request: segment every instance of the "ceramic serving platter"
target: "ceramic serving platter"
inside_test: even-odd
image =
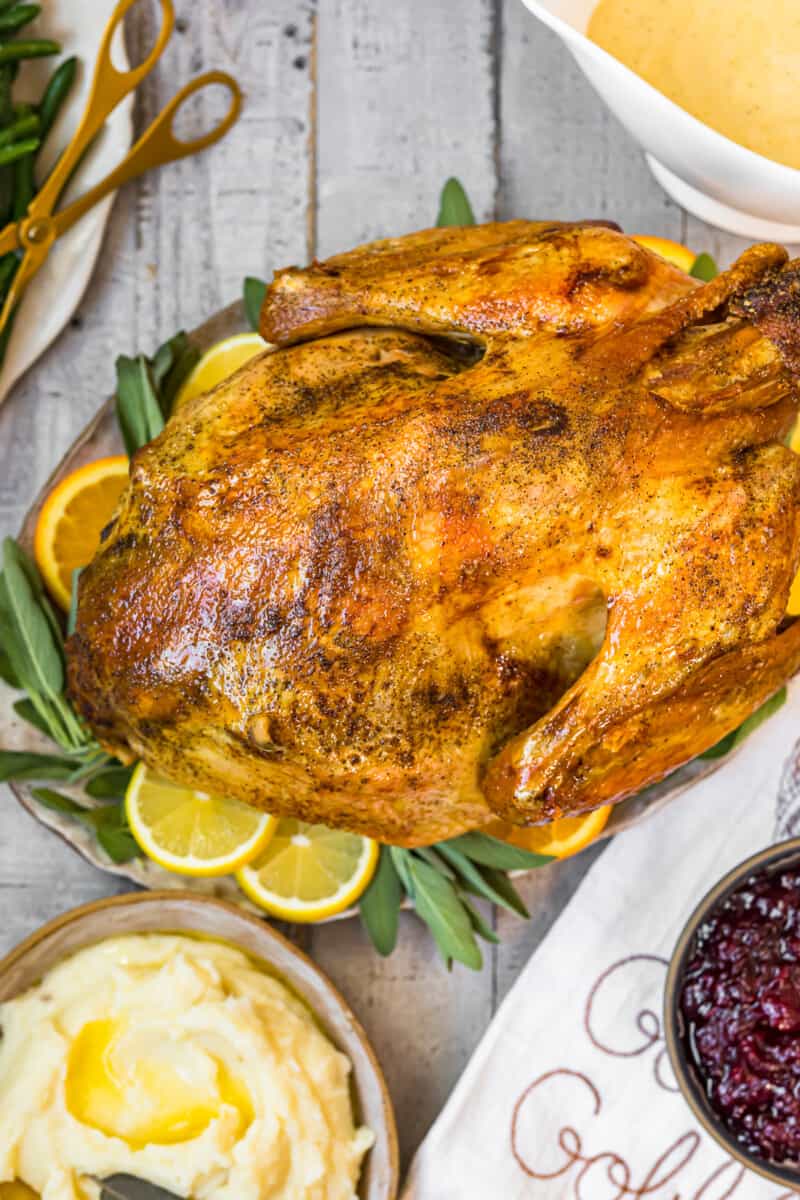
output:
[[[188,879],[171,874],[149,860],[138,859],[122,864],[113,864],[95,841],[91,831],[70,817],[44,808],[32,795],[33,784],[13,783],[11,787],[18,800],[38,821],[58,834],[87,860],[98,868],[149,889],[192,890],[234,901],[244,908],[255,912],[232,878]],[[124,451],[110,399],[102,407],[75,442],[41,490],[23,524],[19,539],[30,550],[38,514],[44,500],[55,484],[68,474],[87,462]],[[603,836],[611,836],[637,823],[663,806],[699,779],[714,771],[721,760],[695,760],[666,779],[616,806]],[[52,746],[17,718],[11,706],[17,695],[0,682],[0,745],[7,749],[52,750]],[[222,310],[189,336],[202,351],[219,340],[246,329],[245,314],[239,302]],[[353,915],[356,910],[352,909],[330,919],[337,920]]]

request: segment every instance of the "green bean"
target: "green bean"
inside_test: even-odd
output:
[[[15,253],[8,253],[0,257],[0,305],[1,305],[13,277],[19,265],[19,259]]]
[[[0,11],[0,35],[15,32],[36,18],[41,13],[41,6],[37,4],[20,4],[5,11]]]
[[[35,152],[40,146],[40,139],[36,138],[31,138],[13,144],[0,149],[0,166],[5,166],[15,162],[24,157]]]
[[[40,129],[40,120],[37,114],[32,113],[18,119],[4,129],[0,131],[0,148],[19,140],[24,136],[38,134]]]
[[[61,64],[52,75],[47,85],[39,107],[41,122],[41,135],[43,142],[49,133],[70,91],[75,79],[77,68],[77,57],[70,57]]]
[[[36,155],[32,153],[20,159],[10,167],[5,168],[6,172],[13,172],[13,201],[10,216],[18,222],[25,217],[36,190],[35,179],[35,167]],[[38,132],[40,124],[39,116],[29,104],[15,104],[14,109],[17,127],[25,121],[30,132]]]
[[[35,157],[32,153],[14,163],[14,175],[13,206],[12,215],[14,220],[19,221],[26,216],[29,206],[36,192],[35,175]]]
[[[0,66],[0,129],[4,128],[14,120],[14,107],[12,99],[12,87],[17,63]],[[4,225],[10,219],[13,209],[13,169],[0,170],[0,226]]]
[[[12,97],[13,69],[11,63],[0,67],[0,128],[4,127],[13,120],[14,112]]]
[[[33,39],[29,40],[16,40],[0,45],[0,63],[9,63],[27,59],[50,56],[60,53],[61,47],[59,43],[51,40],[43,39]]]

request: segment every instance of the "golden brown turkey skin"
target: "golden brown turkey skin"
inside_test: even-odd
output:
[[[800,624],[780,628],[800,552],[800,462],[782,443],[795,418],[800,364],[800,271],[777,246],[756,247],[704,288],[611,228],[519,221],[387,240],[276,278],[262,309],[262,333],[281,345],[175,415],[160,438],[134,457],[130,487],[100,552],[82,577],[76,633],[68,644],[71,692],[102,743],[124,756],[140,756],[169,776],[280,813],[351,828],[392,843],[422,845],[484,823],[494,814],[525,825],[619,800],[669,772],[735,727],[800,666]]]

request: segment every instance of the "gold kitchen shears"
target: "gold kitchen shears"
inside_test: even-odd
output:
[[[0,312],[0,336],[6,327],[27,283],[44,263],[56,239],[72,227],[90,208],[126,182],[155,167],[186,157],[211,145],[223,137],[239,117],[243,95],[235,79],[223,71],[210,71],[190,81],[168,104],[113,171],[73,203],[53,212],[69,177],[112,111],[154,68],[173,32],[175,17],[172,0],[161,0],[162,24],[153,49],[140,65],[123,73],[112,62],[112,41],[126,14],[138,0],[119,0],[104,32],[86,106],[76,132],[40,190],[35,195],[24,218],[6,226],[0,234],[0,254],[21,250],[25,251]],[[212,131],[186,142],[173,134],[174,116],[188,98],[214,83],[225,86],[232,96],[229,110]]]

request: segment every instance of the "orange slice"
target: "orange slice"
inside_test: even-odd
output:
[[[99,545],[101,532],[111,519],[121,495],[128,481],[129,460],[124,454],[91,462],[71,473],[56,486],[47,498],[39,514],[34,539],[35,558],[48,590],[59,605],[66,611],[70,605],[73,569],[85,567],[92,559]]]
[[[791,588],[787,611],[789,616],[800,616],[800,571],[798,573]],[[793,430],[790,442],[790,447],[795,453],[800,453],[800,419],[798,419]]]
[[[633,235],[633,240],[648,249],[657,254],[688,274],[696,259],[696,255],[684,245],[666,238],[648,235]]]
[[[606,826],[613,806],[603,806],[591,812],[575,817],[562,818],[541,826],[524,828],[497,821],[492,822],[483,829],[484,833],[530,851],[558,858],[566,858],[579,852],[596,839]]]

